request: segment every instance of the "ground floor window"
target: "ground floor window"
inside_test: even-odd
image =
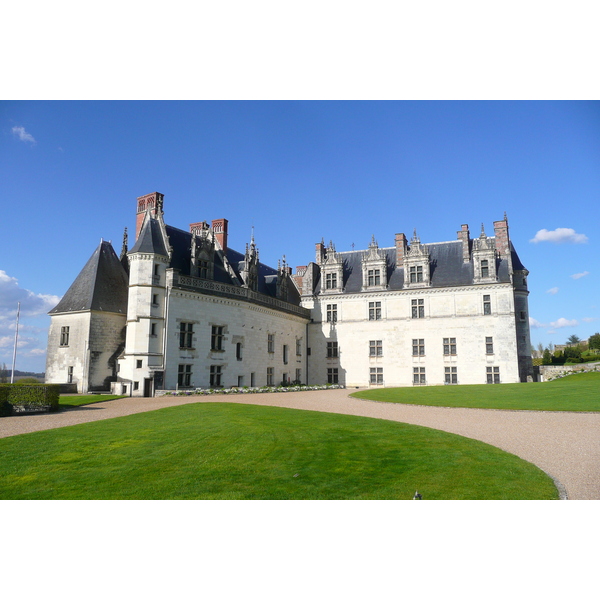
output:
[[[370,368],[370,383],[373,384],[383,384],[383,368],[379,367],[375,367],[377,368]]]
[[[337,384],[338,382],[338,368],[328,368],[327,371],[327,380],[328,384]]]
[[[486,367],[487,383],[490,384],[499,384],[500,380],[499,367]]]
[[[74,369],[74,367],[73,366],[69,366],[68,369],[68,375],[67,379],[69,384],[73,383]]]
[[[295,380],[297,383],[301,383],[301,369],[297,367],[295,376]]]
[[[457,368],[455,367],[445,367],[445,383],[448,384],[457,384]]]
[[[191,377],[192,373],[191,369],[191,365],[178,365],[178,387],[191,387]]]
[[[221,387],[222,369],[222,365],[210,365],[210,387],[212,388],[217,387]]]
[[[273,386],[274,384],[274,367],[268,367],[267,370],[267,386]]]
[[[413,367],[413,385],[426,385],[426,375],[424,367]]]

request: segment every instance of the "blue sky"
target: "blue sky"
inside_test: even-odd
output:
[[[366,247],[373,234],[381,246],[393,246],[395,232],[411,235],[415,227],[423,243],[452,240],[464,222],[476,238],[483,222],[487,233],[493,235],[493,221],[508,215],[510,236],[523,263],[529,270],[532,343],[563,343],[573,333],[584,339],[600,329],[599,229],[600,169],[600,103],[591,101],[429,101],[5,101],[0,104],[0,174],[2,205],[0,248],[0,363],[11,365],[16,301],[22,304],[17,369],[44,371],[48,312],[72,282],[103,237],[119,252],[124,227],[134,230],[136,197],[155,191],[165,193],[165,221],[186,230],[189,223],[225,217],[229,220],[230,246],[243,251],[253,226],[262,261],[274,266],[284,254],[292,268],[314,260],[314,244],[323,238],[341,251]]]

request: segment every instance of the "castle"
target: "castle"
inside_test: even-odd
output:
[[[261,263],[253,236],[242,253],[228,247],[228,220],[224,219],[191,223],[187,232],[164,223],[164,195],[157,192],[137,198],[136,239],[129,251],[126,232],[120,256],[103,240],[57,306],[51,311],[46,370],[46,382],[76,384],[78,392],[105,390],[133,396],[150,396],[161,390],[240,386],[269,386],[291,381],[306,384],[338,383],[351,387],[495,383],[527,381],[533,374],[530,347],[527,274],[510,240],[507,218],[494,222],[494,237],[487,236],[482,225],[480,237],[471,238],[467,224],[462,226],[455,241],[422,244],[415,230],[410,242],[403,233],[396,234],[394,246],[381,249],[374,237],[365,251],[337,252],[333,243],[317,242],[315,261],[292,270],[283,259],[275,269]]]

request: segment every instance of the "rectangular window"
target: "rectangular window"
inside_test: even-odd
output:
[[[244,376],[239,374],[238,379],[237,387],[243,387],[244,383]]]
[[[179,344],[180,348],[191,348],[192,344],[193,324],[189,323],[181,322],[180,325]]]
[[[139,388],[139,382],[135,381],[133,384],[133,388],[134,390],[138,390]]]
[[[210,387],[212,388],[217,387],[221,387],[222,367],[221,365],[210,365]]]
[[[487,337],[485,338],[486,342],[486,354],[492,354],[494,353],[493,346],[493,338],[491,337]]]
[[[224,326],[212,326],[211,337],[211,350],[216,351],[223,351],[223,334]]]
[[[302,340],[300,339],[296,339],[296,354],[297,356],[301,356],[301,352]]]
[[[73,383],[74,369],[74,367],[73,366],[69,366],[68,369],[68,383]]]
[[[484,315],[491,315],[491,299],[490,295],[484,295],[483,298],[483,309]]]
[[[488,260],[481,260],[481,278],[485,278],[489,277],[489,271]]]
[[[424,367],[413,367],[413,385],[426,385],[426,376]]]
[[[411,283],[422,282],[423,280],[423,267],[421,266],[411,266],[410,269],[410,281]]]
[[[328,304],[327,307],[327,322],[337,322],[337,304]]]
[[[370,368],[370,383],[373,384],[383,384],[383,368],[379,367],[377,368]]]
[[[236,345],[236,359],[239,361],[243,360],[242,359],[242,345],[239,341]]]
[[[526,315],[525,311],[520,311],[520,319],[521,321],[525,321],[526,319]]]
[[[153,337],[156,337],[157,333],[156,334],[157,328],[157,324],[155,323],[151,323],[150,335]]]
[[[412,350],[413,356],[425,356],[424,339],[413,339],[412,342]]]
[[[337,287],[337,273],[330,273],[326,274],[326,289],[336,289]]]
[[[381,318],[381,302],[369,302],[369,320],[380,320]]]
[[[456,355],[456,338],[443,338],[443,352],[445,356],[450,355]]]
[[[368,271],[368,286],[376,286],[381,284],[381,274],[380,269],[371,269],[369,270]]]
[[[337,384],[338,382],[338,368],[328,368],[327,371],[327,383],[330,384]]]
[[[208,261],[202,260],[200,261],[199,262],[199,274],[200,278],[208,278],[209,270],[209,265]]]
[[[270,353],[274,353],[275,351],[275,334],[268,334],[268,352]]]
[[[338,342],[327,342],[327,357],[330,358],[337,358],[338,356]]]
[[[412,311],[412,318],[424,318],[424,299],[412,299],[411,303]]]
[[[191,387],[191,365],[178,365],[178,387]]]
[[[61,327],[60,344],[61,348],[69,345],[69,333],[70,329],[69,326],[63,326],[65,327]]]
[[[136,360],[136,368],[142,368],[142,360]]]
[[[490,384],[499,384],[500,380],[499,367],[486,367],[487,383]]]
[[[455,367],[445,367],[445,384],[457,384],[457,368]]]
[[[283,345],[283,362],[284,364],[288,364],[288,347],[287,345]]]
[[[158,294],[153,294],[152,298],[152,302],[153,306],[158,306]]]
[[[157,283],[158,285],[160,281],[159,270],[159,264],[154,264],[153,278],[153,282],[156,286]]]
[[[371,340],[369,343],[369,356],[381,356],[383,355],[382,348],[382,340]]]
[[[297,383],[301,383],[301,370],[302,369],[298,368],[296,370],[295,380]]]
[[[267,386],[273,386],[274,384],[274,368],[272,367],[268,367],[267,370]]]

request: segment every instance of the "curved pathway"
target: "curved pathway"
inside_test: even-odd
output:
[[[5,437],[154,410],[165,407],[198,402],[226,402],[265,405],[379,418],[430,427],[486,442],[518,456],[538,466],[565,487],[569,499],[600,499],[600,413],[549,412],[430,407],[367,401],[349,397],[350,390],[335,390],[222,396],[161,397],[112,400],[88,406],[70,408],[57,413],[41,413],[0,419],[0,437]]]

